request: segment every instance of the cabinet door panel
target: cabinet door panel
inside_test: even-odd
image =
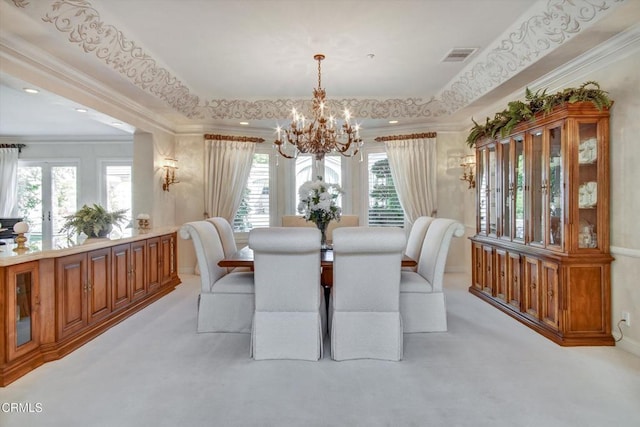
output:
[[[132,242],[131,249],[131,262],[132,276],[131,280],[132,284],[132,299],[136,299],[142,297],[147,294],[146,271],[146,241]]]
[[[525,313],[536,319],[539,317],[539,302],[540,298],[539,295],[540,291],[539,282],[539,262],[537,259],[529,257],[525,257],[524,298],[524,305]]]
[[[518,310],[521,310],[521,293],[522,295],[521,286],[521,258],[519,254],[515,253],[508,253],[508,278],[507,282],[508,286],[507,293],[507,300],[509,304]]]
[[[87,323],[86,299],[87,287],[86,277],[87,273],[87,269],[86,254],[76,254],[56,259],[56,280],[58,335],[60,339],[73,334],[82,329]]]
[[[147,269],[148,291],[153,292],[159,288],[161,284],[161,263],[160,238],[152,238],[147,240],[147,254],[148,260]]]
[[[474,287],[479,290],[482,290],[484,286],[483,283],[484,278],[483,255],[482,245],[473,242],[472,247],[473,271],[473,277],[472,279]]]
[[[109,248],[93,251],[88,254],[88,258],[89,262],[88,267],[88,322],[92,323],[106,316],[112,311],[110,278],[111,258],[110,256],[111,252]]]
[[[161,283],[162,285],[166,284],[171,281],[174,271],[174,243],[172,235],[167,235],[161,237]]]
[[[610,331],[609,294],[609,285],[605,283],[602,266],[573,266],[568,269],[568,289],[566,298],[568,302],[567,311],[570,320],[566,326],[567,331],[579,333],[600,333]]]
[[[507,251],[500,249],[496,249],[495,254],[496,268],[495,283],[496,287],[495,292],[495,297],[503,302],[507,302],[507,282],[508,284]]]
[[[484,276],[483,281],[483,291],[489,295],[493,295],[494,291],[494,266],[493,247],[489,246],[483,246],[483,266],[484,270],[483,272]]]
[[[112,248],[113,266],[112,271],[113,309],[116,310],[129,304],[131,297],[130,279],[131,275],[131,247],[128,243],[123,245],[119,245]]]
[[[541,306],[541,317],[543,322],[547,325],[555,329],[559,329],[559,325],[560,319],[559,315],[560,311],[559,302],[559,270],[557,264],[548,262],[541,262],[542,272]]]

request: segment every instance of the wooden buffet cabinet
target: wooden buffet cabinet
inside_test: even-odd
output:
[[[588,345],[612,345],[610,295],[610,265],[613,260],[609,252],[609,110],[598,111],[591,103],[575,103],[556,108],[551,113],[536,116],[534,121],[519,124],[505,139],[480,141],[476,146],[477,174],[477,233],[471,238],[472,254],[472,282],[469,291],[515,318],[546,337],[563,346]]]
[[[177,246],[175,229],[164,229],[116,240],[105,240],[83,245],[75,245],[62,249],[44,251],[36,250],[20,254],[11,253],[12,245],[5,245],[0,253],[0,327],[2,339],[0,357],[0,386],[5,386],[46,362],[61,358],[121,321],[170,292],[180,283],[177,273]]]

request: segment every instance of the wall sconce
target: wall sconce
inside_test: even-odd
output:
[[[463,168],[463,174],[459,179],[469,183],[468,189],[475,188],[476,183],[475,180],[475,173],[476,159],[474,154],[473,154],[462,157],[460,166]]]
[[[163,181],[163,190],[168,192],[171,184],[180,183],[176,179],[177,161],[177,159],[165,158],[163,166],[165,170],[165,175]]]

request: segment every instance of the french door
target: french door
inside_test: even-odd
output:
[[[62,235],[60,231],[65,221],[64,217],[77,211],[78,192],[77,175],[78,163],[70,162],[20,161],[18,171],[18,197],[19,213],[30,226],[30,241],[42,240],[49,243],[54,237]]]

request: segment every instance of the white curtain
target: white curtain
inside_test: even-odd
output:
[[[419,216],[436,216],[437,210],[436,177],[437,173],[436,152],[436,138],[421,138],[417,139],[409,139],[384,142],[393,179],[398,196],[408,221],[411,225]]]
[[[255,143],[251,142],[224,140],[205,140],[205,163],[204,168],[205,172],[204,181],[205,217],[211,217],[218,216],[226,219],[232,223],[243,196],[243,191],[246,186],[255,150]]]
[[[17,186],[18,188],[18,166],[19,148],[8,148],[2,147],[0,150],[0,218],[12,218],[17,217],[18,213]]]

